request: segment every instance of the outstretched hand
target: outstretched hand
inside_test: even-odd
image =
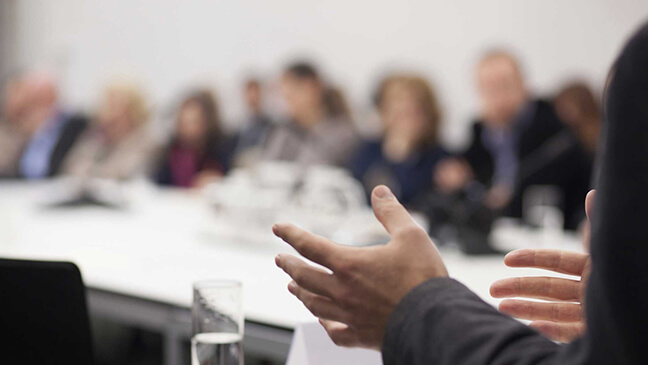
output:
[[[274,233],[297,250],[303,256],[325,268],[316,267],[290,254],[281,254],[276,257],[276,264],[293,278],[287,289],[300,300],[320,321],[333,341],[339,345],[381,349],[386,325],[395,307],[410,290],[431,278],[447,276],[447,270],[436,248],[427,234],[412,218],[387,187],[378,185],[372,193],[372,205],[376,216],[390,235],[391,240],[387,245],[361,248],[349,247],[338,245],[329,240],[301,229],[291,224],[276,224],[273,228]]]
[[[581,335],[585,329],[585,325],[583,308],[585,288],[590,269],[589,255],[579,253],[557,250],[545,250],[523,249],[512,252],[505,257],[506,265],[512,267],[523,267],[538,268],[580,277],[580,280],[549,277],[521,277],[500,280],[492,284],[490,291],[492,296],[496,298],[511,298],[520,297],[544,300],[548,302],[542,302],[514,299],[506,299],[500,303],[499,309],[503,312],[517,318],[531,320],[531,325],[550,338],[557,341],[568,342]]]
[[[530,324],[551,339],[562,342],[569,342],[582,335],[585,330],[584,306],[585,302],[585,290],[591,267],[590,255],[560,250],[522,249],[509,253],[505,258],[505,265],[512,267],[538,268],[579,277],[575,280],[562,278],[544,277],[520,277],[500,280],[492,284],[490,289],[492,297],[499,298],[528,298],[545,300],[541,302],[515,299],[507,299],[501,302],[499,307],[501,311],[514,317],[532,321]],[[595,192],[591,191],[588,195],[586,201],[586,212],[589,217],[593,208]],[[587,250],[589,246],[590,231],[589,222],[586,222],[583,244]]]

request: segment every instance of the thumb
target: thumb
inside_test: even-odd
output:
[[[592,219],[591,218],[594,207],[596,192],[594,189],[589,191],[586,197],[585,204],[585,209],[588,220]]]
[[[408,212],[400,203],[387,186],[379,185],[372,191],[371,199],[373,210],[376,217],[385,228],[390,235],[394,235],[398,231],[412,226],[416,224]]]

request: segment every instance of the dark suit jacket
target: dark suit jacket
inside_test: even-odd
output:
[[[515,217],[521,217],[523,196],[528,187],[535,185],[550,185],[558,187],[563,194],[563,210],[566,228],[576,228],[584,216],[583,205],[585,196],[588,190],[592,166],[589,158],[577,140],[558,118],[550,104],[542,100],[534,101],[534,111],[530,120],[520,128],[516,154],[518,162],[518,168],[512,201],[504,214]],[[483,142],[483,121],[477,121],[473,127],[472,143],[463,155],[475,173],[477,180],[487,187],[491,186],[494,170],[493,157]]]
[[[397,307],[389,321],[383,346],[384,364],[464,365],[498,364],[648,364],[648,230],[645,226],[648,221],[648,25],[645,25],[628,43],[617,62],[607,95],[603,145],[594,214],[592,218],[592,237],[591,246],[592,270],[586,293],[586,312],[587,330],[584,337],[562,346],[553,343],[532,329],[500,313],[453,279],[443,278],[432,279],[409,292]]]
[[[59,138],[52,151],[50,157],[47,177],[53,177],[59,174],[66,157],[80,136],[88,125],[88,121],[86,117],[81,115],[71,115],[64,121],[65,125],[63,127]],[[19,170],[18,177],[22,177],[22,173]]]
[[[72,115],[68,120],[64,126],[58,141],[53,150],[50,159],[50,163],[48,176],[50,177],[58,175],[68,153],[77,141],[79,137],[89,124],[87,118],[81,115]]]

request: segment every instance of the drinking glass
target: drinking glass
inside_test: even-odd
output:
[[[244,317],[242,305],[242,284],[236,281],[214,280],[194,283],[193,290],[192,322],[193,326],[192,349],[192,365],[244,365],[242,343],[244,331]]]
[[[561,191],[554,186],[549,186],[540,185],[529,187],[525,193],[523,200],[523,215],[526,222],[540,229],[540,246],[559,248],[562,242],[563,234],[564,216],[561,208],[563,201],[563,196]]]

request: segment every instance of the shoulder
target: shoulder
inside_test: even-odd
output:
[[[535,109],[535,111],[532,124],[536,124],[538,128],[542,128],[544,130],[552,130],[556,132],[566,129],[566,127],[563,122],[561,122],[556,113],[553,104],[547,100],[543,99],[537,99],[532,102],[532,104]]]
[[[532,104],[536,109],[536,113],[543,114],[551,114],[552,116],[556,116],[555,110],[552,103],[548,100],[544,99],[537,99],[533,101],[532,100]]]
[[[339,136],[345,136],[353,138],[357,138],[357,132],[353,123],[349,120],[342,118],[334,118],[330,119],[327,119],[323,124],[324,129],[328,132],[333,133]]]
[[[364,139],[366,140],[361,140],[359,144],[358,150],[360,154],[371,154],[380,153],[382,148],[382,140],[378,139]]]
[[[374,160],[379,159],[382,155],[382,141],[379,139],[365,139],[360,141],[357,147],[355,154],[356,157],[355,160],[360,163],[367,163]]]
[[[422,150],[421,156],[421,160],[427,165],[435,165],[439,161],[451,155],[441,146],[437,144],[437,145],[428,146]]]

